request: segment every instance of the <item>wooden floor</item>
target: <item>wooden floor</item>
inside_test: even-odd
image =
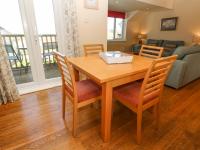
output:
[[[103,143],[99,135],[100,127],[100,114],[99,109],[95,109],[90,106],[80,111],[80,124],[78,137],[74,138],[72,137],[70,132],[66,127],[66,122],[62,120],[61,113],[61,97],[60,88],[56,88],[43,91],[22,96],[21,100],[11,104],[0,106],[0,149],[15,149],[22,150],[26,149],[47,150],[98,150],[102,149],[111,150],[168,150],[196,150],[200,149],[200,79],[190,84],[180,90],[176,90],[166,87],[163,96],[161,106],[161,125],[159,130],[155,130],[153,115],[148,111],[144,113],[143,120],[143,138],[142,143],[140,146],[136,144],[135,139],[136,119],[136,115],[120,105],[118,105],[117,110],[114,114],[112,122],[112,138],[110,143]]]

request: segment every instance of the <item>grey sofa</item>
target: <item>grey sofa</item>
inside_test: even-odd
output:
[[[193,45],[195,46],[187,47],[180,47],[175,50],[173,54],[176,55],[178,55],[178,57],[171,70],[169,74],[168,78],[166,82],[166,85],[177,89],[180,88],[194,80],[200,78],[200,45]]]
[[[145,45],[156,46],[160,47],[164,47],[164,51],[163,56],[166,57],[172,55],[176,48],[181,47],[179,46],[184,46],[185,44],[185,42],[183,41],[177,41],[165,40],[149,39],[148,39],[145,44]],[[140,52],[141,46],[140,44],[134,44],[132,48],[132,52],[136,54]]]

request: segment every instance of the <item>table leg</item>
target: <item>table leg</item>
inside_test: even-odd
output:
[[[75,81],[79,81],[80,80],[79,75],[79,71],[75,68],[73,68],[75,77]]]
[[[101,103],[102,105],[101,120],[102,120],[101,123],[101,134],[104,142],[109,142],[110,140],[111,125],[112,109],[112,85],[109,83],[104,83],[102,86],[102,99]]]

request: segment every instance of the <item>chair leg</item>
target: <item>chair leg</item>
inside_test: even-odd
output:
[[[77,134],[77,121],[78,117],[77,108],[75,105],[73,108],[73,126],[72,131],[74,138]]]
[[[62,116],[64,120],[65,118],[65,109],[66,105],[65,107],[66,103],[66,97],[64,87],[62,87]]]
[[[160,116],[159,103],[155,105],[154,108],[154,113],[156,121],[156,129],[158,129],[159,128]]]
[[[112,106],[112,117],[113,117],[116,110],[116,101],[118,100],[113,99]]]
[[[138,112],[137,115],[137,138],[136,136],[137,140],[137,144],[141,144],[142,132],[142,112]]]

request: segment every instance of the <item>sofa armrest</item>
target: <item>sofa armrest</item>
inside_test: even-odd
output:
[[[189,83],[194,80],[199,78],[200,76],[200,66],[199,68],[200,60],[200,53],[193,53],[195,54],[190,54],[185,56],[183,59],[184,62],[186,62],[188,67],[186,68],[186,72],[184,76],[184,80],[183,83],[184,85]]]
[[[132,52],[135,53],[139,53],[141,48],[141,44],[134,44],[132,48]]]
[[[184,77],[186,69],[186,65],[187,66],[185,61],[180,60],[176,60],[172,67],[172,68],[169,74],[165,84],[169,86],[177,89],[181,87],[183,82]]]

